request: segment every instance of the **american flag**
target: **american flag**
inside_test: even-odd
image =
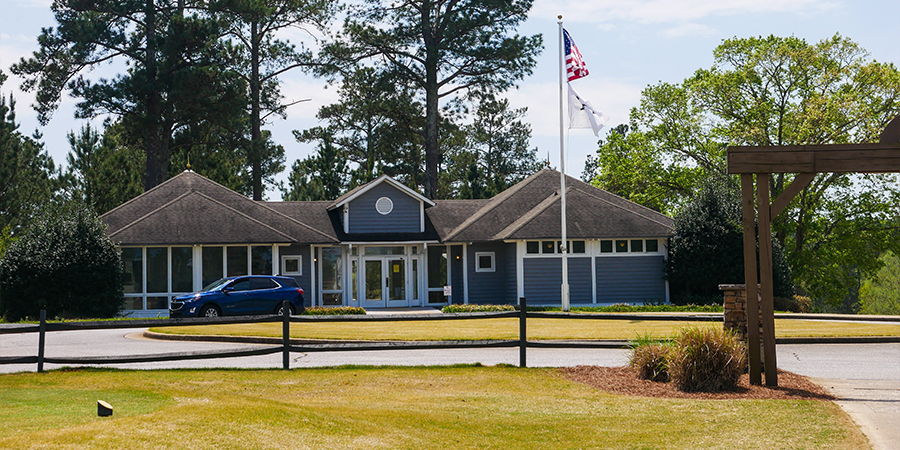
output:
[[[574,41],[569,34],[567,30],[563,30],[564,37],[565,55],[565,59],[568,81],[572,81],[587,76],[589,73],[583,59]]]

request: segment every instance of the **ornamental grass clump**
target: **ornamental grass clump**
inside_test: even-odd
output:
[[[638,378],[658,382],[668,382],[670,378],[668,366],[668,356],[673,347],[669,341],[660,341],[654,340],[648,336],[645,336],[633,341],[631,347],[631,354],[629,360],[629,366],[634,369]]]
[[[735,389],[740,376],[746,371],[746,349],[743,343],[739,341],[734,333],[716,328],[686,328],[680,332],[668,357],[668,369],[670,378],[678,390],[686,392],[716,392]]]

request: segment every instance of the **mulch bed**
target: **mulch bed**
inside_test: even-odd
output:
[[[753,386],[749,384],[749,374],[743,374],[736,389],[732,391],[709,393],[711,392],[681,392],[671,383],[662,383],[638,379],[634,370],[629,367],[578,366],[559,369],[566,378],[607,392],[622,395],[669,398],[702,399],[793,399],[832,400],[836,399],[820,386],[810,381],[806,377],[778,369],[778,387]]]

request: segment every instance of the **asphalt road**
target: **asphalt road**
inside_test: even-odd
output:
[[[817,378],[839,379],[900,381],[900,343],[884,344],[782,344],[777,347],[778,366],[782,369]],[[140,336],[144,329],[69,331],[47,333],[45,352],[46,357],[110,356],[154,354],[159,353],[251,348],[249,344],[161,341],[145,339]],[[291,368],[333,366],[348,364],[363,365],[441,365],[467,363],[481,363],[486,365],[507,364],[518,365],[518,348],[500,349],[398,350],[291,353]],[[619,366],[627,363],[628,351],[619,349],[529,349],[527,355],[528,367],[556,367],[582,365]],[[233,367],[242,368],[280,368],[282,364],[281,353],[273,355],[207,360],[112,365],[111,367],[136,369]],[[17,356],[36,355],[38,334],[0,334],[0,356]],[[36,364],[22,365],[0,365],[0,372],[36,371]],[[55,365],[45,363],[45,369],[54,369]]]

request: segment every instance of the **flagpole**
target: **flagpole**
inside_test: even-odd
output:
[[[560,62],[559,71],[559,97],[560,151],[560,176],[561,236],[560,251],[562,255],[561,309],[566,312],[570,310],[569,303],[569,291],[567,259],[568,250],[567,245],[566,207],[565,164],[564,125],[564,109],[563,98],[564,94],[565,64],[565,47],[563,35],[563,28],[562,15],[558,15],[559,53],[559,58]]]

